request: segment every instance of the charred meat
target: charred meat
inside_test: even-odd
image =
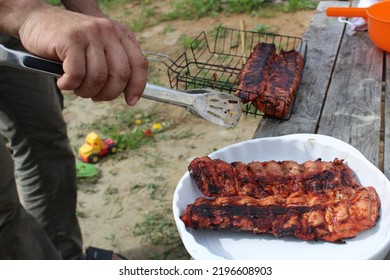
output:
[[[228,163],[219,159],[212,159],[207,156],[195,158],[190,164],[188,169],[202,194],[208,197],[221,196],[225,196],[246,195],[257,198],[261,198],[271,195],[277,195],[283,197],[287,197],[293,193],[299,191],[305,193],[311,191],[331,189],[340,186],[348,186],[354,188],[360,186],[351,170],[342,160],[336,159],[330,162],[320,160],[312,161],[307,161],[301,164],[294,161],[254,161],[247,164],[240,162],[236,162]]]
[[[269,69],[271,65],[275,58],[276,52],[276,48],[274,44],[258,43],[254,48],[249,58],[245,64],[238,78],[238,90],[236,94],[245,104],[254,100],[258,97],[260,93],[265,92],[269,78],[270,71]]]
[[[301,240],[322,240],[330,242],[339,242],[356,236],[359,232],[369,229],[374,226],[379,216],[380,201],[373,187],[364,188],[360,187],[347,192],[337,189],[327,191],[335,193],[340,192],[344,195],[330,195],[327,200],[320,203],[311,204],[310,201],[320,201],[305,196],[306,203],[288,203],[289,199],[274,196],[270,196],[262,199],[256,199],[248,196],[220,197],[213,199],[199,198],[192,204],[187,207],[181,218],[187,227],[198,229],[206,229],[221,230],[225,229],[237,231],[248,231],[257,234],[271,234],[277,237],[294,236]],[[315,193],[310,196],[322,195],[320,193]]]
[[[289,113],[298,88],[302,73],[304,61],[302,55],[295,50],[287,51],[282,50],[276,54],[276,49],[274,44],[259,43],[254,48],[249,58],[243,68],[239,76],[236,94],[244,103],[251,102],[254,106],[267,115],[279,118],[283,118]]]
[[[199,189],[207,198],[197,198],[193,204],[188,205],[181,218],[185,225],[194,229],[203,229],[245,231],[256,233],[272,234],[277,237],[294,236],[302,240],[322,240],[330,242],[339,242],[356,236],[359,232],[372,228],[376,223],[379,217],[380,199],[373,187],[363,187],[356,179],[352,171],[342,160],[336,159],[330,162],[320,160],[312,161],[307,161],[301,164],[294,161],[270,161],[262,162],[256,161],[246,164],[239,162],[228,163],[219,159],[212,159],[207,156],[193,159],[189,167],[189,172],[194,179]]]
[[[288,52],[282,51],[275,59],[271,66],[269,78],[267,82],[266,90],[255,99],[252,104],[261,111],[270,116],[273,116],[277,118],[283,118],[289,111],[296,94],[300,81],[303,65],[303,59],[299,52],[293,51]]]

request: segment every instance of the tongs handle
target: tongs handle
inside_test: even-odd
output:
[[[0,44],[0,57],[2,64],[15,67],[23,68],[28,70],[41,72],[58,77],[64,74],[61,62],[49,60],[33,55],[29,53],[10,49]],[[142,97],[152,100],[164,102],[188,108],[192,106],[196,95],[188,93],[184,93],[163,87],[147,83],[145,90]],[[206,93],[204,92],[196,91],[195,93]]]
[[[56,76],[60,76],[64,74],[63,68],[62,67],[62,63],[55,61],[45,59],[31,54],[26,52],[15,50],[10,49],[1,44],[0,45],[0,58],[1,64],[6,65],[13,67],[24,68],[28,70],[36,71]]]

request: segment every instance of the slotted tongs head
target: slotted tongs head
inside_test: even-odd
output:
[[[185,108],[194,114],[214,124],[226,127],[234,127],[238,124],[242,110],[242,104],[239,98],[226,93],[222,93],[211,89],[194,89],[182,92],[151,84],[147,84],[144,92],[143,97],[153,100],[180,106]]]
[[[142,97],[148,99],[180,106],[185,108],[194,114],[214,124],[226,127],[234,127],[238,124],[242,110],[242,103],[239,98],[230,94],[220,92],[210,89],[195,89],[187,91],[179,91],[147,83],[145,90]],[[0,65],[4,65],[52,75],[57,77],[63,74],[62,64],[58,62],[45,59],[32,55],[26,52],[12,50],[0,44]]]

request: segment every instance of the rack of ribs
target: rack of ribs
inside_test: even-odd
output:
[[[203,195],[208,197],[246,195],[256,198],[261,198],[270,195],[276,195],[284,197],[288,197],[292,193],[299,191],[304,192],[331,189],[341,185],[353,188],[360,186],[350,168],[339,159],[335,159],[331,162],[323,161],[319,159],[315,161],[307,161],[301,164],[294,161],[254,161],[247,164],[240,162],[236,162],[228,163],[219,159],[212,159],[207,156],[195,158],[188,167],[190,173],[196,184]]]
[[[248,196],[220,197],[213,199],[199,198],[192,204],[187,207],[181,218],[185,225],[194,229],[204,229],[221,230],[226,229],[236,231],[248,231],[257,234],[271,234],[277,237],[294,236],[301,240],[322,240],[330,242],[341,242],[345,239],[355,237],[359,232],[369,229],[374,226],[379,216],[380,201],[373,187],[351,189],[346,196],[335,195],[323,203],[310,204],[311,199],[307,198],[304,204],[288,204],[288,199],[272,196],[261,199],[256,199]],[[345,193],[341,190],[333,190],[334,192],[339,191]]]
[[[269,80],[269,69],[271,65],[275,58],[276,52],[276,48],[274,44],[258,43],[254,48],[238,77],[238,88],[236,94],[242,101],[243,103],[247,103],[252,101],[256,99],[259,95],[261,93],[265,92],[267,85],[267,80]]]
[[[359,232],[372,228],[379,218],[380,200],[378,195],[373,187],[364,187],[356,180],[352,171],[342,160],[336,159],[331,162],[327,162],[319,160],[306,162],[299,164],[293,161],[283,161],[253,162],[246,164],[239,162],[228,163],[218,159],[212,159],[208,157],[201,157],[193,160],[189,166],[189,170],[199,189],[206,197],[197,198],[194,203],[188,205],[181,217],[185,225],[194,229],[203,229],[245,231],[269,234],[279,237],[292,235],[302,240],[322,240],[330,242],[341,242],[345,239],[355,237]]]
[[[300,82],[303,69],[304,61],[302,56],[298,51],[294,50],[286,51],[282,50],[276,54],[275,44],[259,43],[254,48],[251,54],[239,75],[236,95],[245,103],[251,102],[254,106],[266,115],[282,119],[289,113]]]

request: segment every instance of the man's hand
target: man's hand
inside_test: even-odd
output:
[[[19,30],[19,36],[25,48],[35,54],[50,59],[59,60],[63,62],[64,75],[58,79],[58,85],[61,89],[74,91],[77,95],[97,101],[114,99],[124,91],[126,102],[130,105],[134,105],[142,94],[146,84],[148,64],[146,59],[139,47],[134,35],[124,26],[117,22],[112,21],[106,18],[99,18],[69,11],[60,8],[49,6],[45,6],[31,12],[23,22]]]

